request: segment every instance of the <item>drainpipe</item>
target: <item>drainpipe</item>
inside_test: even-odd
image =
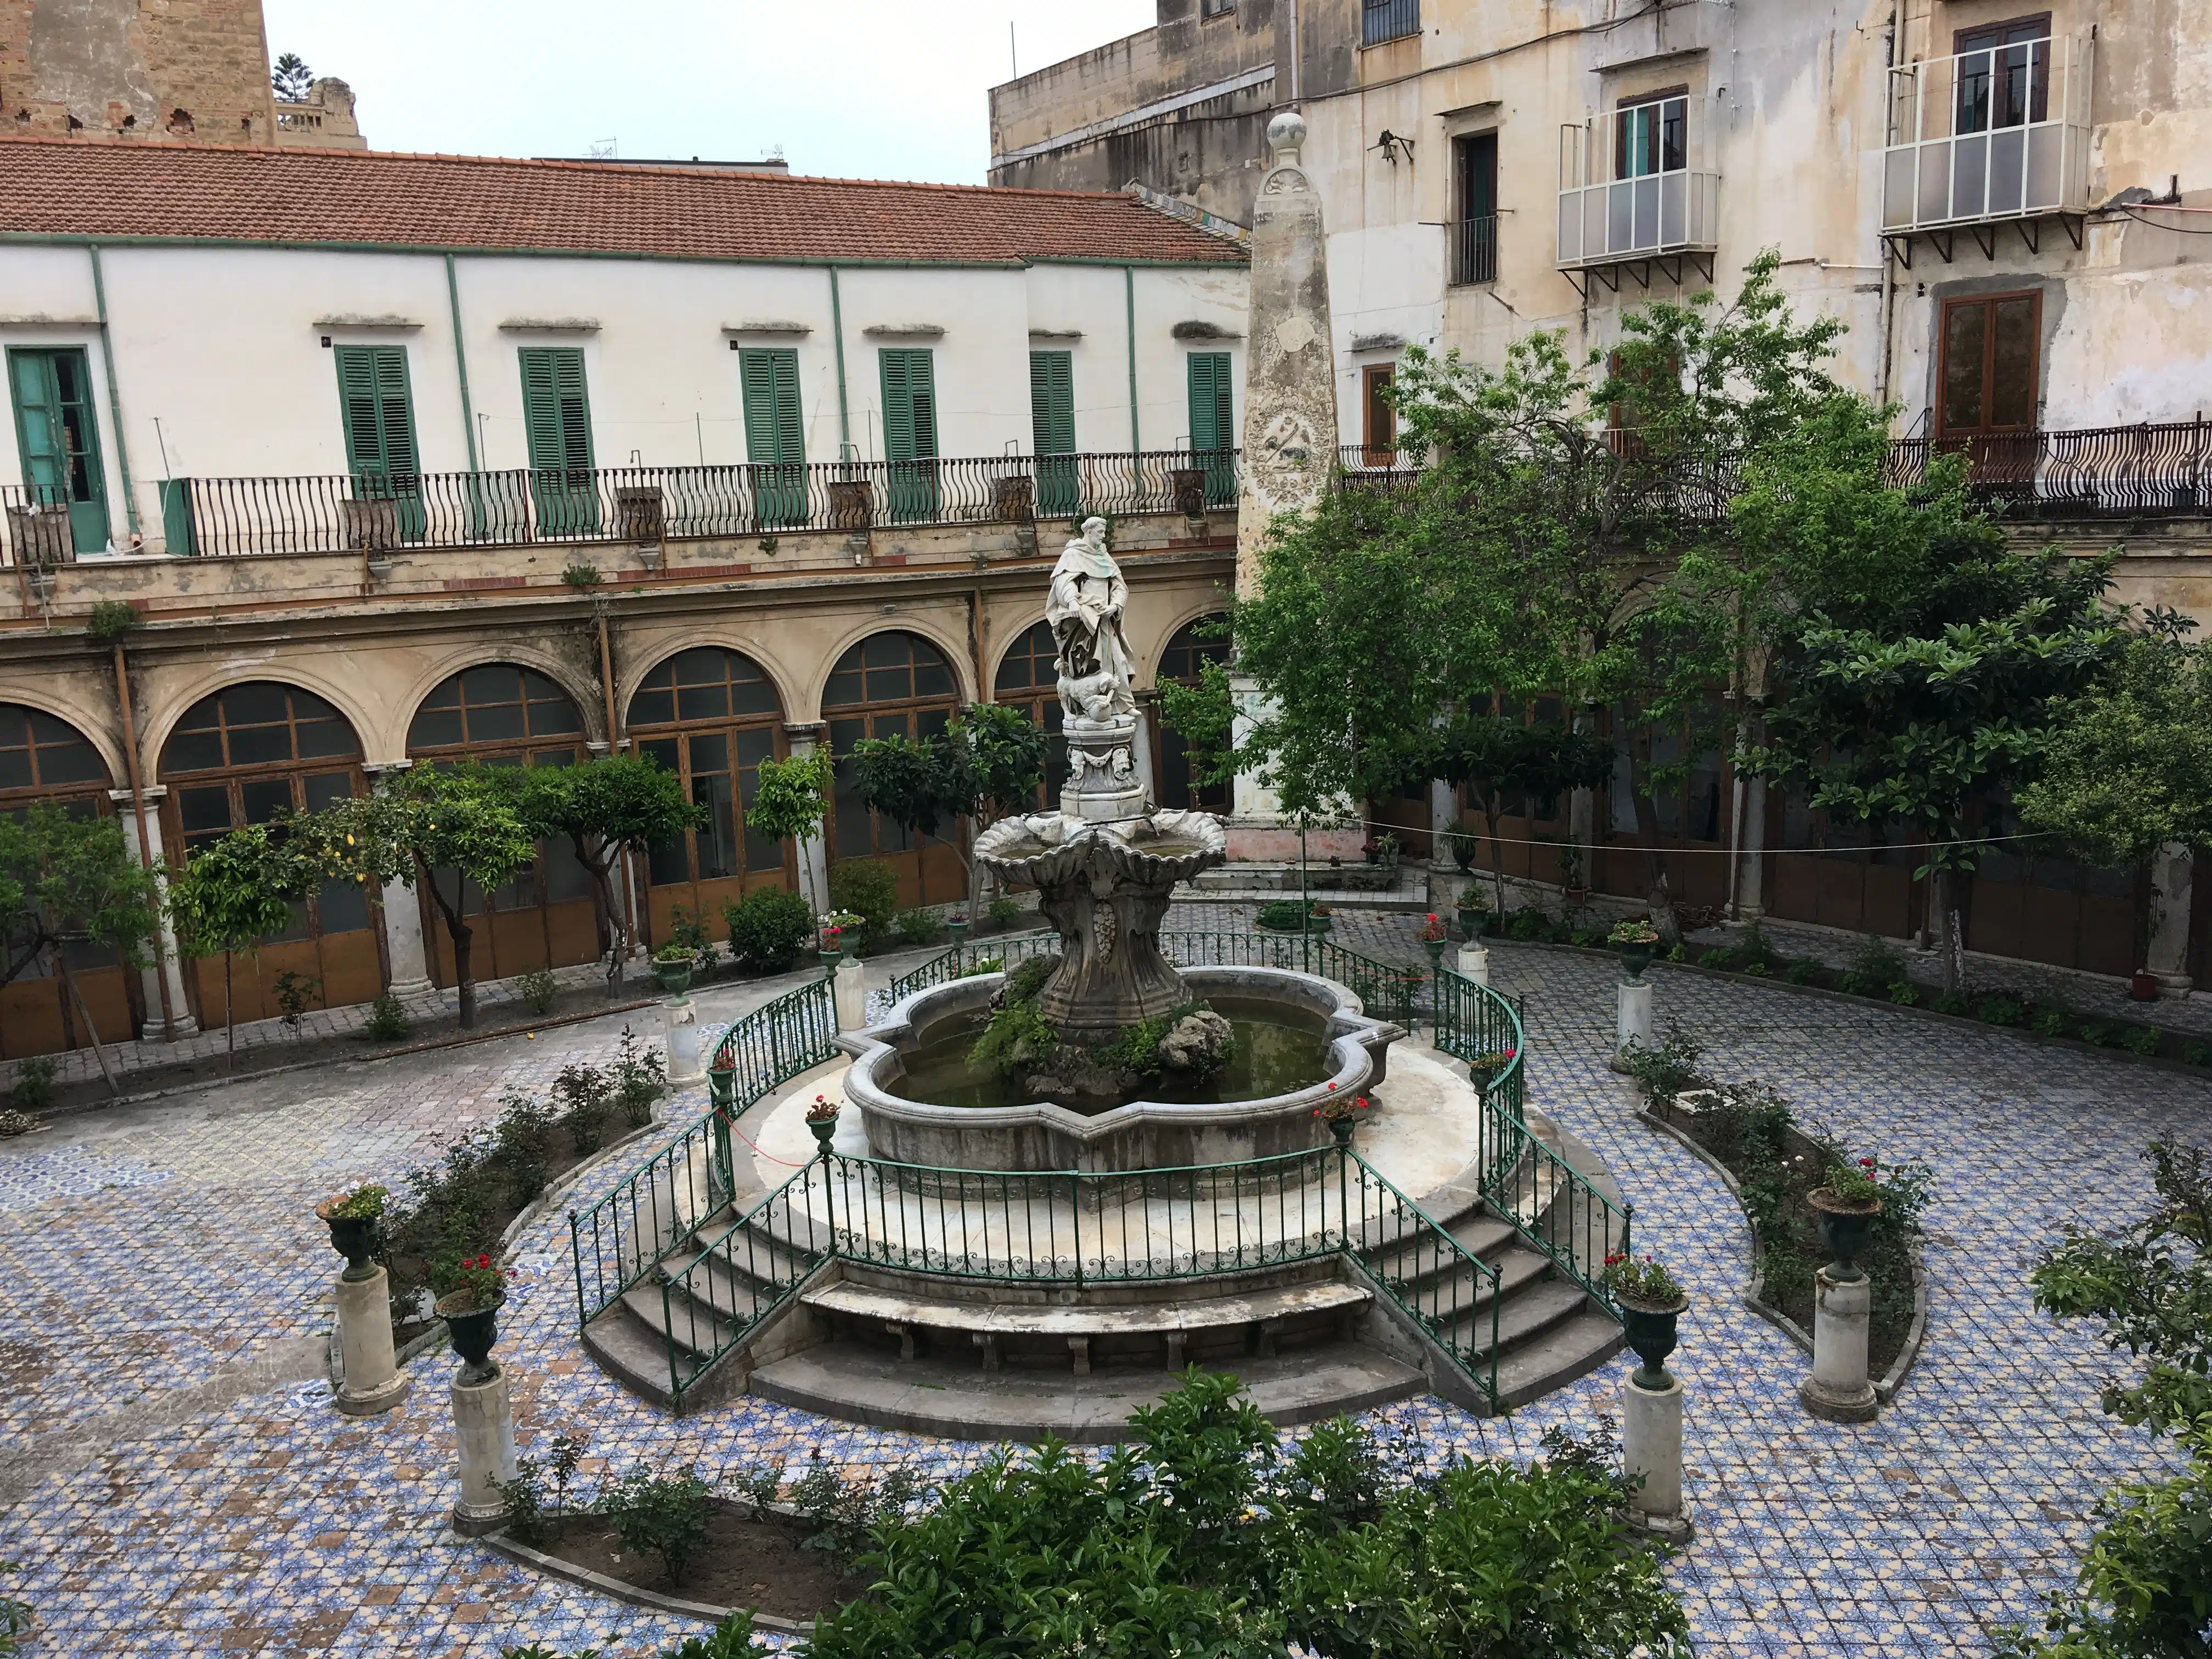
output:
[[[132,706],[123,644],[118,639],[112,646],[113,665],[124,732],[127,777],[130,787],[142,864],[151,874],[155,869]],[[162,927],[158,919],[153,937],[155,975],[162,1015],[164,1041],[173,1041],[177,1035],[166,956],[162,947]]]
[[[1887,408],[1892,372],[1893,319],[1896,294],[1895,260],[1885,239],[1881,242],[1881,337],[1874,400],[1878,409]],[[1885,30],[1885,72],[1882,83],[1883,121],[1887,124],[1891,73],[1895,64],[1898,22],[1897,9],[1893,6]]]
[[[1125,319],[1127,346],[1127,368],[1132,457],[1141,453],[1138,397],[1137,347],[1134,324],[1133,290],[1133,269],[1125,264],[1123,268],[1125,281]]]
[[[458,292],[455,257],[450,252],[444,256],[456,363],[471,473],[482,471],[477,440],[477,428],[472,406]]]
[[[840,425],[840,460],[852,454],[847,376],[842,325],[842,308],[837,266],[827,266],[833,315],[833,341],[836,363]]]
[[[95,296],[97,322],[119,476],[129,529],[134,537],[140,532],[140,520],[132,485],[112,338],[105,297],[103,273],[98,244],[87,245]]]
[[[612,678],[610,629],[605,601],[595,602],[598,640],[609,756],[622,753],[623,740],[617,722],[617,704]],[[609,917],[610,924],[620,935],[614,947],[618,953],[625,952],[635,945],[642,931],[643,909],[638,896],[635,869],[630,852],[626,846],[617,854],[620,873],[619,890],[624,910],[641,922],[639,927],[629,926],[623,918]],[[619,957],[614,970],[619,972],[623,964]]]

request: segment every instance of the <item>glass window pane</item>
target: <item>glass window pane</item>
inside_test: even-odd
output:
[[[732,712],[735,714],[779,714],[781,708],[774,686],[763,678],[755,675],[733,684],[731,701]]]
[[[240,796],[246,823],[250,825],[270,823],[280,811],[289,811],[295,804],[290,778],[246,780],[240,787]]]
[[[338,880],[325,884],[320,890],[318,907],[321,933],[326,936],[331,933],[364,929],[369,925],[366,882]]]
[[[825,686],[823,702],[825,707],[848,707],[861,703],[865,699],[860,674],[857,667],[848,668],[842,661],[838,669],[830,675]],[[845,662],[851,661],[850,653]]]
[[[590,874],[578,857],[572,839],[564,837],[540,845],[540,861],[547,902],[562,902],[590,898],[594,888]]]
[[[283,722],[288,717],[288,688],[274,682],[252,682],[227,689],[219,694],[225,723],[231,726]],[[303,696],[301,714],[307,713]]]
[[[33,783],[30,751],[24,748],[0,749],[0,790],[31,788]]]
[[[73,741],[63,745],[40,748],[37,754],[37,769],[40,784],[46,787],[80,783],[107,783],[109,773],[98,751],[88,742]]]
[[[725,772],[694,775],[693,800],[708,810],[707,825],[695,833],[700,880],[732,876],[738,872],[734,805],[731,777]]]
[[[677,692],[677,718],[684,722],[726,719],[729,712],[727,687],[719,682],[711,685],[683,687]]]
[[[349,725],[341,718],[333,717],[301,723],[297,728],[298,755],[302,758],[352,755],[359,751]]]
[[[459,677],[462,699],[472,710],[483,704],[520,702],[522,694],[520,671],[507,665],[483,665],[464,671]]]
[[[951,696],[956,695],[956,684],[949,666],[939,659],[933,662],[917,662],[915,672],[915,695],[918,696]]]
[[[521,740],[526,735],[522,705],[512,702],[480,706],[471,703],[467,711],[466,724],[468,740],[472,746]]]
[[[1961,304],[1952,307],[1945,317],[1945,356],[1942,424],[1946,430],[1978,430],[1983,424],[1984,339],[1986,309],[1982,304]]]
[[[308,811],[318,811],[353,796],[353,778],[348,772],[311,775],[304,780],[304,792]]]
[[[2033,425],[2037,398],[2035,301],[2030,296],[1996,301],[1990,425],[1997,428],[2023,428]]]
[[[178,793],[179,820],[186,836],[210,832],[227,832],[232,826],[232,811],[228,788],[218,787],[180,790]]]
[[[162,752],[160,773],[165,776],[173,774],[218,769],[222,765],[222,751],[220,736],[213,732],[179,732],[171,738]]]
[[[459,745],[464,740],[462,715],[457,708],[433,709],[426,706],[416,717],[410,726],[408,741],[410,749],[417,750]]]
[[[630,706],[629,724],[640,726],[671,724],[674,720],[674,696],[672,690],[647,688],[640,690],[634,696]]]
[[[233,767],[282,765],[294,759],[291,730],[285,726],[258,726],[244,727],[232,726],[228,732],[228,762]]]
[[[582,729],[580,715],[574,704],[563,695],[556,691],[546,700],[532,700],[528,709],[528,733],[533,738],[580,733]]]

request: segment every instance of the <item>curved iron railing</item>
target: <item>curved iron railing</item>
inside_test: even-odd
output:
[[[588,1322],[659,1269],[660,1320],[676,1401],[832,1257],[922,1273],[1028,1285],[1073,1285],[1219,1276],[1341,1254],[1347,1256],[1494,1401],[1498,1329],[1498,1274],[1346,1145],[1236,1163],[1136,1171],[988,1171],[915,1165],[822,1150],[776,1188],[747,1193],[731,1146],[731,1121],[790,1079],[836,1056],[833,996],[825,975],[732,1023],[715,1045],[709,1073],[712,1107],[586,1211],[570,1212],[580,1322]],[[1316,935],[1168,929],[1162,944],[1181,963],[1296,967],[1343,981],[1376,1013],[1411,1024],[1425,998],[1438,1048],[1467,1062],[1481,1091],[1476,1166],[1490,1207],[1616,1318],[1601,1279],[1606,1258],[1628,1249],[1631,1211],[1611,1201],[1527,1124],[1525,1037],[1520,1010],[1498,993],[1440,966],[1428,975],[1379,962]],[[1052,951],[1055,936],[1042,933],[954,945],[890,983],[894,1000],[993,962],[1004,965]]]

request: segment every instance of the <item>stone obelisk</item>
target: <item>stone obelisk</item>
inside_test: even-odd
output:
[[[1310,509],[1326,491],[1338,457],[1338,429],[1325,231],[1321,198],[1299,159],[1307,126],[1297,112],[1285,111],[1272,120],[1266,136],[1276,159],[1257,191],[1250,246],[1249,299],[1237,576],[1238,593],[1249,599],[1259,590],[1259,553],[1275,514]],[[1251,773],[1238,774],[1229,830],[1231,857],[1275,860],[1298,856],[1299,836],[1271,791]],[[1310,826],[1309,855],[1358,854],[1359,830]],[[1231,672],[1239,740],[1266,708],[1249,678]]]

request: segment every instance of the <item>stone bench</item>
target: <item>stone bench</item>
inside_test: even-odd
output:
[[[1348,1340],[1356,1315],[1372,1299],[1368,1290],[1329,1281],[1234,1297],[1127,1305],[1059,1306],[926,1301],[840,1282],[802,1295],[807,1307],[830,1318],[872,1324],[898,1339],[902,1360],[914,1358],[915,1329],[964,1331],[981,1351],[987,1372],[1000,1369],[1000,1341],[1010,1336],[1065,1339],[1077,1376],[1091,1375],[1091,1343],[1102,1336],[1159,1335],[1165,1340],[1168,1370],[1182,1370],[1188,1339],[1193,1332],[1245,1326],[1255,1333],[1256,1357],[1273,1358],[1276,1335],[1291,1321],[1334,1314],[1341,1337]]]

